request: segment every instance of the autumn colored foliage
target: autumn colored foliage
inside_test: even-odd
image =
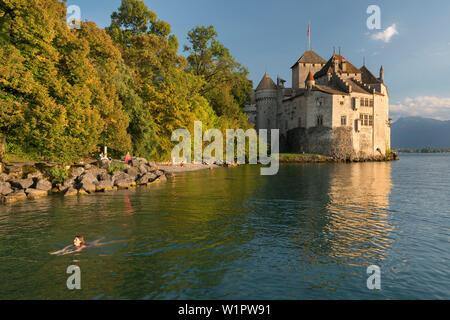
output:
[[[83,21],[80,29],[70,29],[66,23],[66,4],[57,0],[0,0],[0,135],[8,150],[19,150],[36,158],[68,163],[89,155],[95,155],[105,143],[113,155],[118,156],[127,152],[156,160],[169,159],[174,143],[170,141],[172,131],[178,128],[193,129],[194,120],[202,121],[209,128],[247,128],[247,116],[241,111],[253,84],[247,79],[248,71],[233,59],[226,48],[216,40],[217,35],[212,27],[206,28],[208,40],[202,42],[203,50],[184,48],[190,53],[187,59],[178,54],[178,40],[171,32],[170,24],[163,21],[140,0],[123,0],[121,6],[111,16],[111,25],[103,30],[93,22]],[[188,36],[193,48],[198,48],[198,39],[194,36],[206,27],[195,27]],[[195,62],[200,60],[207,66],[200,70]]]

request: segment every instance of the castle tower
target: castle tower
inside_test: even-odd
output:
[[[312,72],[310,71],[305,82],[305,86],[307,90],[313,90],[311,89],[315,86],[315,82]]]
[[[295,90],[301,88],[305,88],[305,82],[309,72],[312,72],[313,76],[317,72],[323,68],[326,63],[326,61],[316,53],[311,50],[307,50],[293,66],[291,67],[292,71],[292,89]]]
[[[274,82],[266,72],[255,91],[256,109],[256,129],[269,129],[276,128],[277,99],[277,87]]]

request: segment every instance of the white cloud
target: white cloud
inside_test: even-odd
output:
[[[381,40],[385,42],[386,43],[390,42],[391,38],[395,35],[399,34],[395,23],[384,30],[372,35],[372,39],[377,40]]]
[[[450,120],[450,98],[441,98],[429,96],[419,96],[414,98],[406,98],[402,101],[395,104],[390,104],[390,116],[395,120],[401,117],[410,116],[419,116],[427,118],[432,118],[442,120]]]

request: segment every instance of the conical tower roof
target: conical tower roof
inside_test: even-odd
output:
[[[276,90],[277,87],[276,86],[274,82],[266,72],[256,89],[256,91],[263,90]]]

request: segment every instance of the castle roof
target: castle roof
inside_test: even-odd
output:
[[[319,91],[330,94],[335,95],[348,95],[348,93],[344,91],[340,88],[334,86],[322,85],[315,85],[312,90],[315,91]]]
[[[326,60],[325,60],[312,50],[307,50],[291,68],[295,67],[298,63],[317,64],[325,64],[326,62]]]
[[[338,73],[361,73],[360,69],[359,69],[349,62],[346,58],[339,54],[335,54],[326,62],[325,66],[314,75],[315,78],[318,78],[332,72],[333,71],[333,67],[337,61],[337,68],[335,71]],[[342,69],[342,63],[346,63],[346,68],[344,72]]]
[[[276,90],[277,88],[274,82],[266,72],[256,89],[256,91],[263,90]]]
[[[360,68],[362,74],[361,77],[362,82],[366,84],[376,84],[381,83],[381,81],[373,75],[369,69],[364,65],[364,66]]]
[[[307,77],[307,81],[314,81],[314,78],[312,72],[310,71]]]

